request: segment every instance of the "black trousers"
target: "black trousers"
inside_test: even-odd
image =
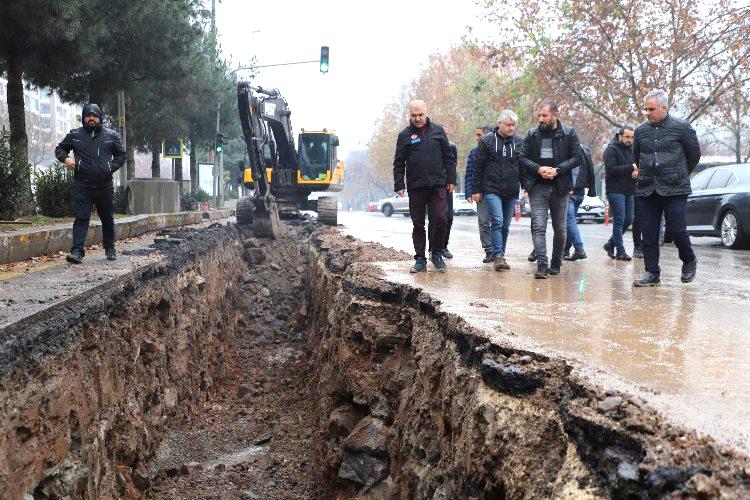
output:
[[[647,197],[643,197],[638,200],[642,227],[642,249],[644,256],[645,270],[658,276],[660,272],[659,261],[659,239],[662,216],[666,219],[666,232],[672,236],[677,247],[679,257],[685,264],[696,260],[686,228],[687,196],[678,196],[664,197],[655,193]]]
[[[453,193],[447,193],[447,201],[448,211],[446,225],[446,232],[444,245],[443,249],[447,249],[452,225],[454,216],[453,209]],[[432,216],[428,208],[428,240],[432,243],[432,235],[434,231],[435,224]],[[431,252],[435,249],[430,243],[430,250]]]
[[[105,249],[114,248],[115,233],[113,213],[113,203],[114,189],[112,185],[94,185],[82,182],[76,181],[73,186],[74,210],[75,220],[73,226],[73,242],[72,251],[78,251],[85,253],[84,247],[89,225],[92,206],[95,206],[102,224],[103,244]]]
[[[444,250],[444,244],[446,239],[447,217],[448,208],[447,199],[450,195],[447,190],[446,186],[435,186],[431,187],[409,189],[409,206],[410,214],[413,224],[413,230],[412,235],[415,252],[415,258],[425,258],[426,244],[425,219],[428,209],[431,215],[431,222],[434,222],[434,229],[430,237],[430,247],[432,251],[439,252]]]
[[[631,226],[632,236],[634,248],[640,248],[642,241],[641,228],[641,224],[639,214],[639,198],[635,196],[634,201],[634,212],[633,221]]]

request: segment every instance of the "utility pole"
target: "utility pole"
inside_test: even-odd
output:
[[[221,154],[217,151],[215,146],[214,164],[213,169],[213,198],[214,208],[219,208],[219,198],[218,200],[219,192],[219,156],[223,156],[223,150]],[[219,138],[220,128],[220,110],[221,104],[220,100],[217,104],[216,131],[216,137]]]
[[[124,91],[119,91],[117,95],[118,99],[118,114],[119,130],[123,147],[127,152],[127,135],[125,109],[125,95]],[[127,179],[127,157],[125,164],[120,169],[120,173],[119,178],[120,186],[125,187]]]

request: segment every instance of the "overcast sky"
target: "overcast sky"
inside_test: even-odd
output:
[[[334,128],[341,139],[340,157],[344,158],[348,151],[364,147],[369,139],[374,122],[385,105],[393,99],[404,85],[416,77],[431,53],[445,50],[459,42],[469,26],[479,31],[486,30],[481,21],[482,11],[473,0],[399,1],[393,0],[365,1],[312,1],[268,0],[262,3],[239,0],[222,0],[217,6],[217,24],[223,53],[232,58],[233,68],[245,64],[255,55],[259,65],[318,59],[321,45],[330,46],[330,72],[322,75],[317,64],[261,69],[253,84],[278,88],[289,103],[295,135],[301,128],[311,129]]]

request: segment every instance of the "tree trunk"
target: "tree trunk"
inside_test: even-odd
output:
[[[126,148],[127,158],[126,162],[127,176],[128,181],[135,178],[135,157],[134,159],[135,152],[135,148],[132,140],[128,140],[126,144]],[[130,131],[130,129],[127,130]]]
[[[154,143],[151,144],[152,160],[151,168],[152,178],[160,178],[160,147]]]
[[[183,169],[182,162],[182,158],[176,158],[174,161],[174,180],[178,182],[178,188],[180,197],[184,196],[183,189],[183,175],[182,171]]]
[[[23,161],[28,163],[28,138],[26,132],[26,123],[23,80],[23,72],[20,59],[12,53],[7,57],[7,103],[10,132],[9,142],[11,153]],[[34,212],[33,194],[30,175],[27,182],[28,205],[25,212],[30,213]]]
[[[135,123],[133,119],[133,114],[128,112],[127,110],[132,109],[132,101],[130,97],[130,93],[126,93],[126,100],[125,104],[126,114],[126,130],[128,138],[126,142],[127,162],[126,160],[127,170],[127,178],[131,179],[135,178],[135,148],[133,139],[135,130]]]
[[[191,188],[191,192],[195,192],[198,188],[198,174],[197,155],[195,143],[191,141],[190,156],[190,170]]]

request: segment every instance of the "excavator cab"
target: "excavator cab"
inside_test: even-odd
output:
[[[303,129],[298,137],[299,161],[299,168],[297,174],[297,183],[302,186],[307,186],[312,191],[340,191],[343,187],[343,163],[337,159],[337,148],[339,144],[339,139],[334,132],[323,129],[323,131],[307,131]]]

